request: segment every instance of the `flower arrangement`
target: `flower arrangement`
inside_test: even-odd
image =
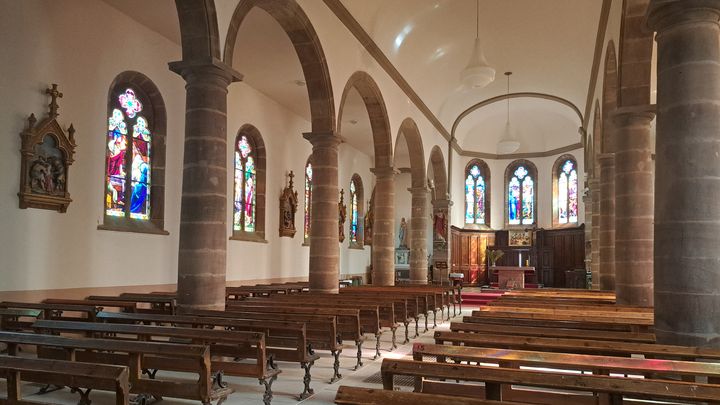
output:
[[[504,254],[505,253],[501,250],[498,249],[494,250],[488,250],[486,253],[488,259],[493,267],[496,265],[496,261],[500,259]]]

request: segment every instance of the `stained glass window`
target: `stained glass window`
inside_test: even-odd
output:
[[[508,223],[511,225],[529,225],[535,222],[535,204],[534,200],[535,194],[535,185],[532,176],[528,170],[524,165],[518,165],[512,173],[508,183],[507,197],[508,205]]]
[[[305,174],[305,187],[304,200],[305,204],[304,219],[304,239],[308,242],[310,235],[311,216],[312,200],[312,181],[313,175],[312,166],[310,162],[306,163]]]
[[[351,213],[350,228],[350,242],[357,242],[358,240],[359,229],[358,224],[358,202],[357,187],[355,183],[355,179],[353,178],[350,184]]]
[[[257,170],[256,165],[257,157],[255,149],[245,134],[237,137],[234,159],[235,163],[234,176],[233,226],[233,231],[250,232],[255,232],[256,228],[256,204]]]
[[[469,166],[467,170],[467,176],[465,182],[465,195],[466,201],[465,224],[486,224],[486,180],[483,172],[478,164],[474,163]]]
[[[151,148],[152,139],[151,126],[148,118],[142,115],[143,105],[132,88],[127,88],[113,100],[115,106],[108,119],[107,147],[106,152],[106,170],[105,211],[107,216],[129,218],[145,221],[150,218],[150,202],[152,153]],[[128,144],[132,144],[132,151],[128,154]],[[130,138],[128,132],[128,128],[132,128],[132,137]]]
[[[567,159],[559,168],[557,188],[558,192],[557,199],[557,216],[559,224],[578,223],[578,181],[576,163],[571,159]]]

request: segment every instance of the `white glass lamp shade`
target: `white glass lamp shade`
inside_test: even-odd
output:
[[[512,134],[510,125],[507,121],[503,135],[497,143],[497,154],[509,154],[517,151],[520,147],[520,143]]]
[[[475,43],[472,55],[468,64],[460,75],[461,81],[466,88],[471,89],[476,89],[483,88],[493,81],[495,78],[495,69],[488,64],[481,47],[479,39],[475,39]]]

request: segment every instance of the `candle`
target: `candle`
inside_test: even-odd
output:
[[[522,267],[522,252],[519,252],[518,265],[520,267]]]

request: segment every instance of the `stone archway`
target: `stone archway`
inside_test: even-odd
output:
[[[441,148],[436,145],[431,149],[427,178],[430,185],[433,211],[432,219],[433,251],[432,257],[433,271],[433,282],[447,282],[450,266],[450,252],[449,227],[452,202],[449,195],[447,179],[447,173],[445,161]]]
[[[300,6],[295,0],[241,0],[236,7],[230,22],[224,46],[223,61],[232,67],[235,46],[240,26],[252,8],[258,7],[273,17],[287,34],[294,47],[301,64],[308,93],[311,117],[312,133],[334,133],[335,127],[335,113],[334,100],[330,76],[327,63],[321,43],[309,19]]]
[[[303,135],[313,146],[313,189],[310,242],[309,282],[311,290],[317,292],[338,293],[339,263],[339,247],[337,241],[337,208],[339,199],[338,192],[338,147],[340,140],[335,131],[335,112],[334,99],[328,66],[320,40],[309,19],[298,3],[293,0],[240,0],[232,15],[224,46],[223,60],[230,66],[233,62],[234,52],[240,27],[251,10],[256,7],[270,15],[286,33],[295,50],[301,66],[308,94],[310,110],[311,132]]]
[[[428,280],[427,233],[428,220],[427,213],[428,193],[424,150],[421,136],[415,122],[410,118],[406,118],[402,123],[395,142],[396,148],[404,142],[407,146],[409,157],[411,186],[408,190],[411,196],[411,214],[409,227],[410,273],[410,283],[415,284],[427,284]]]
[[[376,178],[372,232],[372,284],[377,285],[394,285],[395,276],[394,265],[395,235],[394,175],[392,141],[389,120],[386,107],[378,85],[367,72],[358,71],[351,75],[345,86],[341,100],[338,119],[338,133],[342,134],[342,115],[349,92],[353,90],[357,91],[360,95],[367,111],[369,118],[373,141],[375,158],[375,166],[371,171],[375,174]]]

